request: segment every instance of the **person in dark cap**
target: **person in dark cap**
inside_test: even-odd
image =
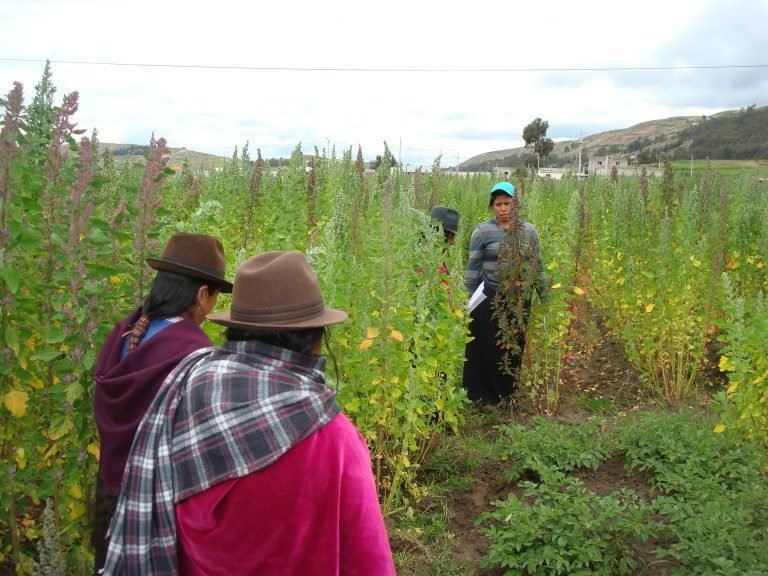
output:
[[[455,244],[455,237],[458,231],[459,219],[459,215],[458,211],[452,208],[441,206],[435,206],[432,210],[430,215],[431,219],[438,221],[443,231],[446,243],[451,244]]]
[[[344,322],[347,313],[326,307],[317,279],[302,252],[264,252],[245,261],[236,273],[230,311],[208,315],[210,321],[226,326],[226,341],[222,346],[198,351],[185,359],[164,383],[135,437],[113,525],[104,574],[202,575],[267,574],[271,576],[364,574],[368,576],[393,576],[394,565],[365,440],[338,407],[333,390],[326,385],[322,340],[327,326]]]
[[[547,282],[542,260],[538,233],[534,225],[521,219],[519,199],[514,186],[508,182],[499,182],[491,188],[489,206],[493,211],[494,217],[478,225],[471,235],[469,253],[465,274],[465,285],[470,295],[474,296],[479,287],[483,287],[480,302],[471,310],[469,327],[472,338],[466,345],[463,380],[469,399],[480,405],[495,405],[504,400],[510,400],[517,389],[517,378],[522,361],[525,344],[525,325],[531,304],[532,290],[536,291],[541,299],[546,297]],[[505,313],[498,314],[500,305],[505,308]],[[503,345],[498,344],[500,333],[504,341]]]
[[[452,245],[455,243],[455,237],[458,232],[459,218],[459,213],[455,209],[443,206],[436,206],[431,210],[430,217],[435,224],[435,230],[442,229],[444,236],[444,240],[447,245]],[[438,273],[447,275],[449,271],[444,261],[442,261]],[[417,272],[422,275],[425,273],[424,268],[418,268]],[[448,285],[447,280],[443,279],[441,283]],[[449,247],[446,246],[444,252]]]
[[[218,239],[204,234],[178,233],[170,237],[161,257],[147,259],[148,265],[157,271],[144,303],[115,326],[100,351],[94,370],[95,387],[94,414],[100,437],[100,453],[92,540],[95,550],[95,567],[97,572],[103,565],[106,555],[106,534],[117,500],[126,463],[136,430],[162,383],[171,371],[188,354],[213,344],[200,326],[215,305],[219,292],[232,292],[232,284],[225,279],[226,262],[222,245]]]

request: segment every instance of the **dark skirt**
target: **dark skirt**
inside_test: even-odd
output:
[[[517,377],[522,360],[525,343],[525,327],[516,330],[515,335],[517,342],[516,349],[508,354],[506,368],[503,367],[505,354],[497,343],[499,331],[498,322],[493,316],[495,291],[486,285],[484,292],[487,298],[470,313],[471,320],[469,327],[472,340],[466,344],[463,377],[463,384],[467,391],[469,399],[477,403],[494,405],[512,396],[517,390]]]
[[[99,475],[97,475],[92,532],[91,537],[91,541],[95,554],[94,574],[98,575],[100,569],[104,567],[109,543],[107,538],[107,534],[112,518],[116,509],[119,493],[110,488],[102,479]]]

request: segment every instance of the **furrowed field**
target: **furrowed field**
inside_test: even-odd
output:
[[[471,230],[488,216],[489,176],[461,177],[441,172],[438,158],[431,172],[410,174],[386,168],[392,155],[384,144],[382,168],[366,174],[362,150],[317,151],[307,167],[298,144],[287,166],[273,173],[247,145],[215,170],[167,169],[164,138],[152,139],[147,161],[118,167],[94,135],[76,129],[77,93],[54,106],[52,87],[41,84],[28,103],[18,83],[3,99],[0,151],[0,409],[3,479],[0,498],[0,574],[90,574],[89,518],[100,448],[92,415],[92,371],[99,346],[115,322],[140,302],[152,277],[144,258],[158,254],[173,231],[196,231],[222,238],[228,258],[228,278],[247,257],[264,250],[304,250],[320,279],[327,305],[349,311],[351,319],[332,330],[329,380],[338,390],[339,403],[367,439],[400,574],[768,574],[768,530],[768,305],[763,297],[768,283],[768,189],[753,176],[720,175],[707,166],[692,176],[666,165],[664,177],[514,182],[519,188],[524,218],[538,226],[553,299],[532,312],[520,395],[530,414],[480,413],[468,405],[460,382],[467,328],[463,271]],[[429,209],[438,204],[455,207],[462,215],[457,243],[448,252],[428,220]],[[614,482],[595,490],[595,480],[612,466]],[[450,271],[447,287],[437,271],[442,260]],[[220,329],[205,325],[214,342],[223,339]]]

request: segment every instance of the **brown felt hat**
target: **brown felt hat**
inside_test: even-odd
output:
[[[349,318],[346,312],[325,307],[318,280],[302,252],[296,251],[271,251],[254,256],[242,264],[236,273],[230,311],[211,314],[206,317],[215,323],[234,328],[264,330],[289,330],[315,328],[340,323]]]
[[[171,272],[190,277],[212,281],[221,286],[220,292],[231,293],[233,288],[233,284],[225,280],[226,261],[222,244],[219,240],[209,235],[186,233],[181,232],[173,235],[169,240],[160,258],[147,258],[146,261],[152,269]]]

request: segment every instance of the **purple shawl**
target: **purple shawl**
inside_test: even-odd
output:
[[[183,319],[163,329],[120,360],[122,336],[140,316],[142,309],[138,308],[113,329],[101,350],[94,371],[95,384],[94,412],[101,439],[99,473],[102,479],[115,491],[120,490],[124,470],[136,430],[140,422],[166,377],[184,357],[199,349],[211,346],[210,339],[195,322],[189,319]]]

